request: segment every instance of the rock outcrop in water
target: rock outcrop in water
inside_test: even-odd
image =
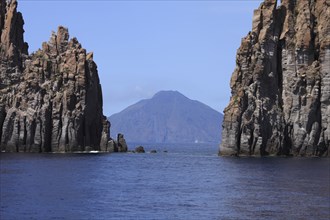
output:
[[[282,0],[281,5],[277,6],[277,0],[265,0],[254,13],[252,31],[243,39],[237,54],[237,65],[231,79],[232,96],[229,104],[225,111],[222,136],[222,144],[220,148],[220,155],[270,155],[329,156],[330,140],[330,9],[328,0]]]
[[[49,41],[42,44],[42,48],[28,56],[28,45],[24,41],[23,35],[24,31],[23,26],[24,22],[21,13],[17,12],[17,0],[8,1],[0,0],[0,33],[1,37],[0,46],[0,135],[1,151],[12,152],[66,152],[95,150],[106,151],[108,145],[110,124],[103,115],[102,105],[102,93],[96,65],[93,59],[93,54],[85,51],[75,37],[69,40],[69,34],[67,28],[59,27],[57,33],[53,33]]]

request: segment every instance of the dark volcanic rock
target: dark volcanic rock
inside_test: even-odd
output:
[[[117,136],[117,151],[120,152],[127,152],[128,148],[127,143],[126,145],[126,140],[124,139],[124,135],[119,133]]]
[[[223,126],[222,143],[220,150],[220,155],[278,155],[329,156],[330,136],[330,16],[329,1],[325,0],[314,1],[310,0],[283,0],[278,8],[276,0],[265,0],[254,13],[252,31],[243,39],[240,47],[237,52],[237,66],[232,76],[231,81],[232,96],[229,104],[225,111]]]
[[[0,135],[1,151],[12,152],[65,152],[95,150],[107,151],[110,125],[103,115],[102,104],[102,94],[96,65],[90,52],[88,55],[76,38],[69,40],[69,34],[67,28],[59,27],[57,33],[53,33],[48,43],[44,42],[41,49],[31,55],[27,55],[27,45],[23,39],[23,26],[24,22],[21,14],[16,11],[17,4],[15,0],[8,2],[1,0],[0,10],[1,38],[0,46],[1,50],[0,99]]]
[[[0,77],[0,90],[7,86],[10,86],[11,84],[19,82],[21,73],[22,72],[23,58],[27,56],[28,52],[28,45],[24,41],[23,35],[24,31],[23,27],[24,21],[21,13],[17,12],[17,4],[16,0],[12,0],[7,6],[6,0],[0,0],[0,64],[0,68],[1,72]]]
[[[145,153],[144,147],[143,146],[139,146],[135,148],[135,152],[138,153]]]

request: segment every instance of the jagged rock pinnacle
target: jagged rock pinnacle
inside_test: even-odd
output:
[[[0,46],[1,50],[0,57],[0,139],[1,151],[12,152],[66,152],[96,150],[107,151],[110,124],[103,115],[102,93],[96,64],[86,52],[76,38],[69,39],[68,29],[61,26],[57,29],[57,33],[53,33],[49,42],[43,43],[42,48],[28,56],[27,46],[23,38],[24,31],[23,26],[24,22],[22,16],[17,10],[17,2],[0,0],[1,6],[0,11],[1,37]]]

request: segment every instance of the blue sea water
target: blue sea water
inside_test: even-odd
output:
[[[217,146],[196,144],[194,145],[144,145],[147,150],[157,149],[158,153],[134,154],[130,153],[104,154],[14,154],[1,153],[0,206],[0,220],[23,219],[326,219],[330,219],[330,158],[245,158],[217,157]],[[134,149],[134,144],[129,146]]]

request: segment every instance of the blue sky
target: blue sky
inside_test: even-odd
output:
[[[76,37],[85,49],[94,52],[94,59],[97,64],[103,92],[104,114],[109,116],[142,99],[151,98],[153,94],[161,90],[176,90],[191,98],[202,102],[221,112],[226,106],[230,97],[229,79],[235,67],[235,57],[242,38],[251,30],[253,10],[260,6],[261,0],[229,1],[222,0],[214,1],[165,1],[113,1],[109,0],[97,1],[80,0],[64,1],[19,0],[19,9],[23,14],[25,22],[25,39],[29,44],[30,53],[41,47],[42,42],[49,40],[52,31],[56,31],[59,24],[68,27],[71,37]]]

